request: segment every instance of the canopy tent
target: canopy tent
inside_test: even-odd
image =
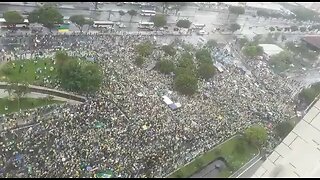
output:
[[[168,105],[173,104],[173,101],[172,103],[171,99],[164,95],[165,96],[162,96],[164,102]]]
[[[95,175],[96,178],[112,178],[113,176],[113,172],[111,170],[107,170],[105,171],[101,171],[96,174]]]
[[[174,104],[169,104],[169,107],[172,109],[170,110],[175,110],[181,107],[181,104],[179,103],[172,103]]]

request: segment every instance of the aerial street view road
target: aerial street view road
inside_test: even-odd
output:
[[[294,154],[315,151],[313,142],[317,142],[315,130],[305,124],[318,123],[318,109],[320,93],[320,34],[319,3],[231,2],[0,2],[0,178],[9,178],[173,178],[260,177],[297,176],[305,177],[314,176],[303,171],[303,167],[296,164],[297,173],[287,163],[296,163]],[[293,141],[293,137],[306,139],[304,146]],[[315,164],[308,155],[308,164]],[[281,165],[270,166],[271,161]],[[314,171],[311,166],[306,166],[310,171]],[[289,141],[296,145],[291,146]]]

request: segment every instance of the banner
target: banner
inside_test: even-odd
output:
[[[113,176],[113,172],[110,170],[105,170],[107,171],[102,171],[96,174],[95,173],[95,178],[112,178]]]

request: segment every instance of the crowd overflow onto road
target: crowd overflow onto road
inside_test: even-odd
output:
[[[97,34],[80,34],[62,35],[31,35],[16,37],[2,37],[4,44],[13,43],[21,44],[17,49],[7,45],[4,53],[14,55],[1,57],[3,61],[12,60],[16,57],[37,56],[48,54],[62,47],[72,55],[84,56],[92,58],[103,68],[104,82],[99,91],[94,94],[87,95],[87,101],[78,105],[61,104],[47,107],[3,117],[4,124],[0,139],[0,177],[93,177],[103,171],[108,170],[116,177],[165,177],[178,167],[190,161],[200,153],[204,152],[250,126],[257,123],[269,128],[275,123],[288,120],[294,113],[294,106],[290,96],[291,90],[289,86],[291,82],[270,72],[267,67],[257,63],[251,65],[254,69],[251,76],[245,73],[233,64],[225,64],[225,70],[207,81],[202,80],[198,83],[199,88],[198,92],[191,96],[181,95],[172,89],[173,80],[171,75],[165,75],[153,70],[148,70],[147,65],[155,62],[164,55],[162,48],[155,49],[142,67],[136,66],[134,62],[136,58],[135,45],[146,40],[154,41],[153,36],[125,35],[116,36]],[[13,120],[26,119],[36,125],[17,130],[11,129]],[[161,95],[167,95],[175,102],[180,102],[182,107],[173,112],[162,100]],[[224,54],[224,57],[232,58],[231,54]],[[219,51],[219,48],[215,48],[211,51]],[[268,142],[273,142],[272,136]],[[270,148],[275,147],[270,143]]]

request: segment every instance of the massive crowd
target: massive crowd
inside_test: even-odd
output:
[[[164,177],[173,171],[179,166],[191,161],[194,157],[220,143],[253,124],[258,123],[270,128],[277,122],[288,120],[294,113],[294,105],[290,96],[292,83],[283,78],[271,73],[267,67],[252,61],[251,74],[247,74],[233,64],[224,63],[224,72],[218,74],[208,81],[199,81],[199,92],[192,96],[183,96],[172,90],[173,78],[169,75],[165,75],[153,70],[147,70],[148,65],[152,64],[164,55],[161,49],[156,49],[150,56],[143,67],[138,67],[133,63],[136,56],[134,46],[140,42],[150,39],[153,41],[153,36],[129,35],[114,36],[98,34],[90,35],[75,35],[57,35],[9,37],[2,37],[3,44],[18,43],[19,47],[6,46],[5,52],[17,56],[35,56],[44,55],[58,48],[64,48],[72,55],[91,57],[103,68],[105,80],[100,91],[93,95],[89,96],[85,103],[77,105],[64,104],[45,107],[30,113],[18,113],[13,116],[4,116],[3,120],[6,130],[1,132],[0,147],[0,177],[92,177],[98,170],[111,169],[116,177]],[[167,95],[174,101],[182,104],[181,108],[175,111],[170,110],[162,100],[161,95]],[[34,126],[14,130],[9,128],[20,118],[35,122]],[[225,54],[224,56],[233,57],[233,55]],[[219,51],[218,47],[211,51]],[[271,144],[269,148],[275,147]]]

